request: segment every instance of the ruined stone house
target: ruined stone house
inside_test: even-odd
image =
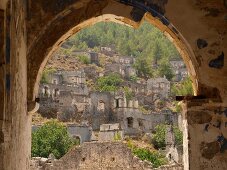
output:
[[[116,73],[120,75],[124,78],[126,79],[130,79],[130,77],[135,76],[136,76],[136,70],[130,65],[124,65],[120,63],[110,63],[112,64],[107,64],[105,67],[105,73],[103,74],[107,75],[111,73]]]
[[[168,127],[167,125],[165,140],[166,144],[165,153],[167,158],[170,162],[179,163],[177,164],[182,164],[183,148],[184,147],[180,145],[176,145],[175,140],[174,134],[173,131],[173,127],[174,126],[170,125]]]
[[[98,130],[100,129],[100,125],[114,122],[115,118],[115,116],[113,112],[114,104],[114,98],[112,94],[108,92],[92,92],[90,95],[90,101],[86,109],[83,114],[83,119],[88,121],[94,130]]]
[[[170,61],[170,65],[171,63],[172,70],[175,76],[173,80],[177,82],[184,80],[189,75],[186,67],[183,60],[179,59],[173,59],[171,60]]]
[[[41,84],[39,90],[40,105],[39,112],[43,115],[48,115],[52,111],[51,115],[56,115],[53,117],[63,121],[72,120],[78,119],[77,120],[81,120],[80,116],[76,114],[78,114],[83,112],[85,108],[88,103],[88,88],[85,83],[86,79],[85,74],[82,69],[82,71],[63,71],[50,74],[48,81],[49,83]]]
[[[86,56],[92,65],[93,64],[99,65],[99,54],[95,52],[89,51],[78,50],[74,50],[71,54],[73,56]]]
[[[104,54],[105,55],[110,57],[114,57],[116,54],[115,47],[113,46],[108,46],[104,47],[100,47],[100,53]]]
[[[116,62],[121,64],[124,65],[130,65],[134,64],[135,60],[133,57],[134,56],[123,56],[117,55],[116,57],[115,55],[115,60]]]
[[[113,141],[111,142],[116,141],[123,140],[124,138],[124,132],[121,128],[119,123],[116,123],[112,124],[102,124],[100,127],[99,133],[98,136],[98,141]]]
[[[141,135],[146,133],[150,133],[154,131],[156,126],[163,123],[172,124],[178,126],[178,114],[176,113],[172,113],[171,111],[168,113],[162,113],[164,112],[158,113],[154,112],[144,113],[140,110],[137,108],[129,107],[127,108],[117,108],[116,107],[115,112],[117,115],[117,122],[119,122],[122,129],[125,135],[134,136],[141,136]]]
[[[164,78],[152,78],[147,80],[147,89],[148,95],[152,95],[154,96],[154,100],[159,98],[162,99],[167,99],[169,97],[170,93],[170,82],[165,78],[167,77],[162,77]]]

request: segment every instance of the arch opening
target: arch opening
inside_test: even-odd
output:
[[[126,101],[123,98],[123,103],[125,103],[121,106],[125,107],[129,107],[133,108],[138,109],[138,101],[134,100],[135,99],[124,102]],[[132,117],[128,117],[126,120],[127,124],[127,127],[132,129],[134,125],[134,121]],[[139,121],[135,121],[135,125],[140,127],[141,130],[145,129],[144,126],[144,124],[142,120],[137,120]],[[102,111],[104,108],[104,104],[106,103],[101,100],[99,100],[98,103],[98,111]],[[120,59],[119,62],[124,64],[128,64],[131,63],[130,59],[125,59],[127,60]],[[119,104],[119,99],[115,101],[116,107],[117,108],[119,108],[120,102]],[[163,83],[162,82],[159,86],[159,88],[164,88],[167,86]],[[170,36],[169,38],[171,41],[171,43],[174,42],[172,37],[168,34],[165,32],[163,33],[168,35],[166,36]],[[103,21],[110,21],[109,17],[117,17],[113,15],[107,15],[109,16],[105,16],[109,19]],[[148,21],[144,19],[144,20],[140,22],[137,26],[139,28],[143,21],[147,21],[149,23]],[[57,44],[55,48],[60,46],[63,42],[61,44]],[[56,85],[56,83],[52,81],[52,83]],[[96,24],[92,22],[92,26],[94,24]],[[125,25],[129,26],[131,25],[127,24]],[[49,56],[48,55],[46,59],[48,59]],[[171,85],[167,85],[168,88]],[[82,27],[84,28],[88,27],[87,25],[86,27]],[[122,23],[120,24],[124,24],[126,23]],[[129,87],[131,88],[130,84]],[[143,92],[145,92],[144,89]],[[160,105],[162,105],[161,102]],[[102,21],[101,19],[100,22]],[[50,55],[53,53],[49,54]],[[46,64],[45,61],[44,63]],[[73,80],[74,82],[74,77]],[[138,92],[138,87],[137,90]],[[180,54],[182,54],[181,52]]]
[[[113,14],[104,14],[100,16],[88,19],[75,26],[69,30],[62,36],[58,37],[58,40],[52,45],[51,49],[45,49],[45,54],[39,62],[41,64],[34,64],[36,68],[37,72],[33,70],[35,77],[29,77],[28,92],[28,99],[29,101],[33,100],[37,97],[39,84],[43,70],[49,58],[62,44],[67,39],[72,35],[77,33],[82,29],[86,28],[100,22],[113,22],[125,25],[132,27],[136,29],[145,21],[151,24],[156,27],[173,43],[183,59],[193,83],[194,95],[198,95],[199,91],[198,76],[198,71],[196,62],[195,57],[189,45],[182,35],[171,25],[171,29],[158,19],[154,17],[150,13],[146,12],[140,22],[136,22],[131,19],[125,17],[117,16]],[[33,49],[30,49],[31,53],[28,55],[31,55]]]

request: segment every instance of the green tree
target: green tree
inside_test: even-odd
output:
[[[138,78],[137,76],[130,76],[129,79],[129,81],[133,82],[137,82]]]
[[[111,92],[118,90],[120,85],[123,81],[119,75],[117,74],[109,74],[111,75],[104,76],[97,79],[96,83],[95,87],[96,85],[96,90],[101,91],[99,92],[105,91],[109,92],[113,91]]]
[[[159,148],[164,148],[166,147],[166,143],[165,138],[166,140],[167,126],[169,125],[164,124],[160,124],[155,127],[155,134],[153,134],[152,141],[152,142],[156,148],[161,149]],[[182,145],[183,143],[183,134],[178,127],[174,126],[173,128],[174,138],[175,136],[175,141],[174,141],[176,145]]]
[[[49,83],[49,82],[48,79],[49,81],[49,76],[55,72],[56,72],[56,70],[52,68],[45,68],[43,71],[42,76],[40,82],[43,83]]]
[[[166,125],[164,124],[159,124],[161,125],[157,125],[155,128],[155,134],[153,134],[152,141],[152,142],[156,148],[165,148],[166,144],[165,142],[166,134]]]
[[[183,95],[181,96],[193,95],[193,89],[192,82],[190,78],[191,77],[187,77],[186,79],[179,84],[176,84],[172,85],[171,91],[172,95],[176,96],[179,95],[177,96]]]
[[[157,62],[161,59],[162,55],[162,50],[158,42],[157,44],[156,42],[155,47],[153,53],[154,63],[157,64],[159,63]]]
[[[145,22],[141,25],[139,29],[136,29],[115,23],[100,22],[91,27],[82,30],[78,33],[73,36],[68,40],[72,44],[74,49],[82,49],[84,50],[88,48],[94,48],[102,46],[115,46],[117,52],[123,55],[133,55],[136,57],[142,56],[146,58],[153,59],[158,63],[162,58],[169,59],[173,57],[176,58],[180,57],[179,53],[171,42],[164,36],[162,32],[147,22]]]
[[[153,71],[151,67],[149,59],[144,57],[138,57],[136,60],[136,61],[134,65],[134,67],[137,71],[139,77],[142,77],[146,79],[153,77]]]
[[[51,153],[55,155],[56,159],[61,157],[74,145],[74,141],[69,137],[66,127],[60,123],[52,120],[46,123],[41,127],[39,129],[32,133],[32,156],[35,157],[45,157],[47,158]]]
[[[175,140],[175,144],[178,145],[182,145],[183,143],[183,134],[182,130],[181,132],[179,128],[174,126],[173,129]]]
[[[124,88],[123,86],[123,88],[127,102],[133,98],[134,96],[134,95],[131,88],[125,86]]]
[[[141,148],[136,146],[132,144],[130,140],[129,140],[127,144],[130,149],[131,149],[132,153],[142,160],[145,160],[151,162],[154,168],[156,168],[162,165],[164,165],[168,163],[168,162],[165,156],[160,153],[156,151],[152,151],[148,149],[144,148]]]
[[[89,60],[88,56],[78,56],[79,61],[84,64],[90,64],[90,58]]]
[[[174,76],[173,72],[169,64],[165,63],[164,63],[160,64],[160,65],[157,72],[157,76],[162,77],[166,76],[166,77],[170,82]]]

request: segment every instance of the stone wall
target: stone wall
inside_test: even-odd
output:
[[[227,117],[227,107],[219,103],[217,103],[207,100],[193,100],[184,103],[185,112],[183,119],[183,124],[185,132],[184,145],[184,158],[185,170],[189,165],[191,170],[198,169],[214,170],[213,169],[223,170],[227,169]],[[190,153],[189,162],[187,162],[187,151]],[[186,148],[188,145],[188,150]]]
[[[43,116],[49,118],[57,118],[62,121],[75,121],[79,122],[82,120],[81,115],[84,111],[89,102],[88,93],[88,89],[86,85],[83,86],[79,85],[72,85],[52,84],[42,84],[39,89],[40,105],[38,112]]]
[[[5,11],[1,9],[0,10],[0,40],[1,38],[0,45],[0,96],[2,96],[1,100],[3,101],[1,102],[0,103],[0,143],[1,145],[4,141],[3,126],[3,125],[5,106],[5,72],[5,68],[3,65],[3,63],[5,63],[4,51],[5,52],[4,48],[5,30],[5,23],[4,19],[5,15]],[[1,159],[0,162],[0,167],[3,167],[3,159]],[[4,154],[3,153],[3,150],[0,146],[0,155]]]
[[[4,0],[0,2],[0,93],[1,97],[0,102],[0,150],[0,170],[7,170],[18,169],[24,170],[29,169],[31,142],[27,142],[31,140],[30,134],[31,132],[31,118],[28,112],[29,107],[26,105],[32,101],[27,101],[27,59],[26,55],[27,51],[26,20],[26,5],[23,1],[16,0],[11,3],[5,3],[8,1]],[[1,10],[3,6],[4,11]],[[2,47],[2,42],[4,43]]]
[[[151,133],[155,128],[158,125],[165,122],[169,124],[173,124],[178,126],[178,114],[176,113],[172,113],[170,110],[170,113],[153,113],[153,112],[145,114],[138,109],[132,108],[117,108],[114,110],[117,116],[117,122],[119,122],[121,126],[121,127],[126,135],[138,135],[142,133]],[[128,118],[130,118],[133,120],[131,121],[132,125],[130,127],[129,124]]]
[[[104,124],[100,126],[100,130],[98,136],[98,141],[113,141],[111,142],[118,140],[122,140],[124,138],[124,134],[120,127],[119,123],[114,123],[116,124]]]
[[[158,98],[163,99],[168,99],[170,95],[170,81],[167,80],[165,76],[164,78],[152,78],[147,80],[147,89],[148,95],[149,95],[153,94],[151,95],[156,96],[158,97],[154,97],[153,101],[154,100]]]
[[[83,116],[84,120],[88,120],[89,122],[92,126],[93,130],[99,130],[101,124],[110,123],[114,121],[115,117],[113,113],[114,103],[114,99],[110,92],[94,92],[90,94],[90,101],[88,110],[86,111],[85,112]]]
[[[95,169],[99,170],[104,169],[116,169],[121,170],[125,169],[136,170],[142,170],[144,166],[143,161],[139,162],[139,160],[133,157],[130,151],[126,146],[121,144],[122,143],[115,143],[108,142],[104,143],[85,143],[79,147],[74,148],[59,160],[55,161],[51,167],[51,164],[45,166],[44,165],[42,169],[39,170],[70,170],[68,169],[75,170],[88,170]],[[37,170],[33,168],[32,170]]]
[[[92,128],[90,126],[80,125],[68,124],[67,127],[69,133],[72,138],[74,138],[79,137],[80,141],[80,143],[89,142],[91,141],[92,132]]]
[[[98,170],[151,170],[153,169],[150,163],[146,161],[142,161],[132,155],[131,151],[127,147],[126,145],[119,142],[103,142],[101,143],[94,142],[90,143],[84,143],[79,147],[75,147],[59,160],[56,160],[51,163],[47,163],[42,166],[38,167],[40,161],[32,159],[31,170],[89,170],[93,169]],[[183,170],[181,165],[170,165],[168,166],[164,166],[160,168],[154,170]]]

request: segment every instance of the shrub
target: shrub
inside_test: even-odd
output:
[[[123,81],[118,74],[109,74],[111,75],[101,77],[97,79],[96,84],[96,90],[103,92],[101,91],[107,91],[112,92],[118,90],[119,88],[120,83]]]
[[[175,144],[178,145],[182,145],[183,143],[183,132],[181,131],[180,130],[178,127],[173,127],[173,129],[175,140]]]
[[[32,133],[32,156],[35,157],[48,157],[51,153],[55,155],[55,157],[59,159],[61,157],[74,145],[74,141],[69,136],[66,127],[60,123],[52,120],[46,123],[36,131]]]
[[[137,82],[138,78],[137,76],[130,76],[129,79],[131,82]]]
[[[86,56],[78,56],[79,61],[84,64],[90,64],[90,59]]]
[[[165,142],[166,137],[167,125],[163,124],[162,124],[155,126],[155,134],[153,134],[152,141],[153,145],[154,143],[155,148],[162,149],[166,147],[166,140]],[[175,144],[178,145],[182,145],[183,143],[183,134],[178,127],[174,126],[173,129],[173,131],[175,139]]]
[[[173,96],[180,95],[185,96],[189,95],[193,95],[193,89],[192,82],[190,78],[191,77],[187,77],[187,78],[180,83],[181,84],[176,84],[172,85],[171,90],[171,92]]]
[[[49,83],[48,79],[49,79],[50,74],[54,74],[52,73],[56,72],[56,70],[52,68],[45,68],[42,74],[42,76],[40,82],[43,83]]]
[[[133,100],[131,99],[135,96],[134,95],[131,88],[130,88],[126,86],[124,87],[123,88],[127,102],[130,100]]]
[[[156,168],[162,165],[167,164],[167,160],[164,155],[163,155],[156,151],[150,151],[149,149],[136,147],[135,144],[134,146],[130,140],[128,142],[128,146],[132,151],[132,153],[142,160],[146,160],[152,163],[154,168]]]
[[[118,132],[114,134],[114,141],[120,141],[122,139],[120,133]]]
[[[166,125],[164,124],[159,124],[161,125],[157,125],[155,128],[155,133],[152,138],[152,143],[154,144],[155,148],[161,149],[159,148],[165,148],[166,144],[165,140],[166,136]]]
[[[167,163],[167,161],[164,155],[163,155],[156,151],[151,152],[150,150],[143,148],[134,148],[133,150],[133,154],[137,156],[142,160],[146,160],[151,162],[152,163],[154,168],[156,168]]]

